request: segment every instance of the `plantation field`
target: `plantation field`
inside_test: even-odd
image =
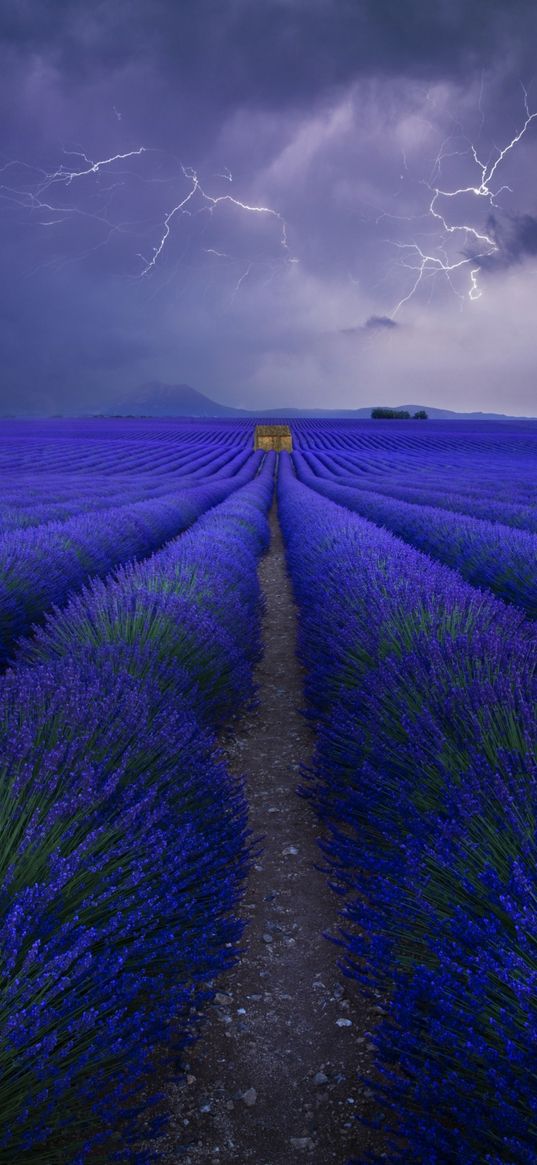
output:
[[[311,757],[289,752],[289,788],[298,787],[319,844],[334,944],[326,943],[310,875],[290,873],[288,913],[305,947],[309,928],[347,984],[342,1016],[328,1029],[324,1005],[309,1017],[294,1108],[305,1093],[303,1125],[287,1130],[285,1104],[280,1116],[289,1149],[320,1165],[381,1160],[429,1165],[537,1165],[537,911],[537,677],[537,422],[291,421],[293,453],[254,452],[254,421],[98,419],[2,422],[0,449],[0,703],[2,826],[0,1162],[211,1161],[208,1132],[190,1149],[182,1118],[172,1151],[161,1130],[170,1114],[165,1081],[185,1079],[192,1041],[200,1048],[223,974],[229,984],[264,942],[262,985],[284,1027],[294,1026],[307,991],[292,930],[277,952],[285,989],[274,1004],[270,989],[274,936],[266,921],[278,868],[266,884],[262,856],[274,849],[288,863],[302,843],[281,833],[269,751],[246,748],[246,770],[232,771],[219,744],[239,736],[246,716],[251,736],[260,706],[283,756],[297,722],[286,722],[285,703],[305,712],[313,733]],[[281,579],[258,570],[262,555],[275,555],[268,519],[280,530],[292,594],[304,691],[264,672],[263,613],[275,634]],[[255,1097],[229,1100],[218,1161],[278,1165],[286,1159],[240,1131]],[[326,1045],[341,1038],[348,1082],[368,1077],[356,1100],[333,1091]],[[251,830],[251,783],[267,784],[266,807]],[[327,1103],[309,1103],[315,1072]],[[267,1044],[267,1003],[254,991]],[[245,901],[259,901],[245,931]],[[376,1131],[365,1139],[359,1119],[368,1117]],[[239,1055],[232,1031],[224,1055]],[[364,1074],[364,1041],[374,1055]],[[280,1035],[270,1053],[280,1063]],[[255,1024],[249,1054],[256,1061]],[[321,1073],[315,1047],[324,1048]]]

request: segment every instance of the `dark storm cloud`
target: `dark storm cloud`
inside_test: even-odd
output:
[[[500,271],[522,262],[527,258],[537,255],[537,217],[530,214],[524,214],[514,215],[503,215],[501,220],[496,216],[490,216],[487,223],[487,232],[494,241],[497,249],[493,254],[480,259],[480,265],[487,271]]]
[[[362,336],[368,332],[375,331],[379,332],[396,329],[399,325],[392,317],[388,316],[373,315],[367,318],[364,324],[339,329],[339,334],[346,336]]]
[[[218,101],[229,107],[249,101],[270,107],[301,102],[362,75],[385,73],[454,77],[464,70],[486,66],[493,58],[513,52],[522,69],[533,66],[537,10],[532,0],[456,0],[226,0],[126,0],[88,5],[87,0],[20,0],[4,7],[0,25],[0,37],[15,52],[48,54],[70,83],[75,85],[103,71],[119,70],[137,61],[141,67],[151,63],[176,91],[193,92],[207,102]]]
[[[375,315],[368,318],[365,325],[369,329],[392,329],[398,326],[396,321],[392,318],[388,316],[377,316]]]
[[[465,238],[457,233],[444,236],[428,212],[431,190],[427,184],[438,150],[451,138],[440,177],[447,188],[479,182],[465,133],[487,158],[519,129],[525,113],[519,80],[528,84],[532,109],[537,4],[524,0],[334,0],[6,0],[0,15],[0,101],[3,111],[0,189],[0,336],[5,374],[0,402],[45,400],[62,409],[105,402],[106,394],[152,379],[189,382],[231,403],[300,403],[309,393],[322,408],[329,383],[343,404],[356,401],[358,374],[381,389],[384,375],[388,402],[402,367],[410,386],[417,368],[433,384],[440,351],[436,336],[445,328],[442,349],[451,384],[457,382],[459,315],[449,316],[450,282],[427,278],[413,302],[418,249],[447,246],[452,260],[464,255]],[[465,343],[470,349],[477,314],[490,301],[496,313],[490,331],[505,352],[503,280],[526,277],[523,260],[537,253],[533,180],[537,120],[498,176],[507,210],[490,225],[499,249],[480,265],[492,292],[471,306]],[[243,213],[227,203],[215,212],[195,201],[172,221],[157,263],[142,275],[165,234],[166,215],[189,190],[182,163],[197,170],[206,190],[277,209],[272,217]],[[85,164],[67,151],[82,150],[92,159],[103,159],[144,146],[145,153],[79,179],[46,187],[44,201],[61,210],[43,212],[30,202],[45,173]],[[469,210],[481,230],[491,206],[479,197],[471,207],[447,200],[440,205],[454,225]],[[470,264],[459,272],[455,305],[467,300]],[[493,350],[483,325],[478,356]],[[517,346],[524,375],[527,350],[521,340]],[[403,302],[397,325],[389,315]],[[424,308],[417,327],[412,312]]]

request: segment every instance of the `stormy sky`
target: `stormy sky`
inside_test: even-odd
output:
[[[5,0],[0,18],[0,265],[1,411],[99,411],[149,381],[186,382],[226,403],[259,408],[292,405],[327,407],[411,403],[536,415],[537,167],[537,7],[527,0],[273,0],[47,0]]]

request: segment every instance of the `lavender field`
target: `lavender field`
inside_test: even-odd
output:
[[[265,829],[252,829],[247,763],[235,774],[221,745],[257,717],[267,643],[262,620],[279,596],[260,581],[259,564],[270,560],[279,523],[298,621],[297,646],[304,691],[298,700],[279,678],[277,695],[303,712],[312,732],[312,756],[300,755],[288,777],[314,828],[331,914],[329,942],[319,922],[317,940],[346,982],[345,1009],[329,1029],[345,1042],[346,1093],[360,1080],[363,1108],[332,1101],[329,1057],[316,1064],[316,1028],[310,1028],[301,1088],[326,1089],[327,1104],[307,1103],[289,1152],[318,1165],[381,1160],[429,1165],[537,1165],[537,762],[537,422],[291,421],[293,452],[255,452],[253,420],[98,419],[2,422],[0,450],[0,608],[2,815],[0,1164],[164,1161],[281,1163],[263,1141],[220,1140],[216,1157],[209,1130],[193,1142],[180,1098],[171,1114],[168,1082],[188,1080],[191,1048],[203,1050],[209,1014],[259,942],[301,961],[295,939],[264,919],[274,892],[262,869],[273,833],[287,863],[300,849],[300,838],[279,837],[278,794],[270,792],[271,755],[257,759],[270,790]],[[263,1084],[228,1099],[226,1120],[240,1123]],[[255,869],[261,888],[261,934],[245,919]],[[299,882],[289,889],[296,931],[302,927]],[[307,984],[286,991],[293,1024]],[[270,747],[285,750],[283,718]],[[178,1129],[172,1148],[166,1131],[172,1116]],[[364,1070],[361,1050],[366,1038],[372,1054]],[[270,995],[270,960],[260,984]],[[323,1125],[330,1128],[330,1151],[323,1149]],[[226,1055],[237,1054],[232,1030]]]

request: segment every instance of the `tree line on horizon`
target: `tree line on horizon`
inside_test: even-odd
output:
[[[381,407],[372,408],[371,415],[371,419],[394,419],[398,420],[413,419],[425,420],[428,419],[428,413],[423,409],[419,410],[412,414],[407,410],[399,410],[391,408]]]

